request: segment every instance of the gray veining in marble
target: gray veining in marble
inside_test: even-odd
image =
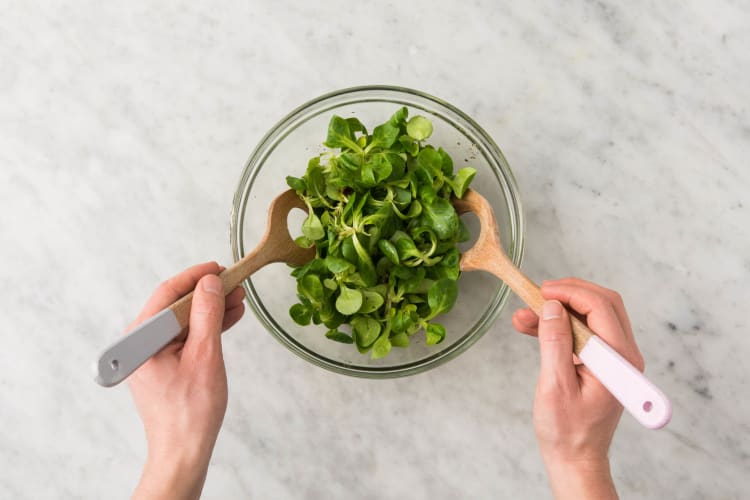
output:
[[[135,484],[145,455],[142,430],[125,385],[105,391],[90,380],[89,363],[133,317],[155,284],[194,262],[214,259],[229,263],[228,218],[234,188],[245,159],[265,131],[290,109],[324,92],[352,85],[386,83],[418,88],[447,100],[469,113],[499,142],[517,176],[527,216],[526,271],[537,280],[574,274],[617,288],[625,298],[651,376],[673,398],[675,419],[663,432],[646,431],[625,415],[611,450],[614,477],[623,498],[744,499],[750,486],[749,354],[750,210],[750,6],[744,1],[524,2],[276,2],[50,2],[43,8],[27,2],[3,2],[0,20],[0,298],[2,313],[0,364],[0,498],[126,498]],[[488,334],[469,351],[436,370],[404,380],[370,381],[342,377],[316,368],[291,355],[249,315],[224,339],[230,384],[229,407],[205,487],[205,498],[352,498],[363,499],[546,498],[550,496],[530,422],[538,354],[533,340],[513,333],[508,308]]]

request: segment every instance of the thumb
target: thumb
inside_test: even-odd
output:
[[[188,356],[189,358],[222,356],[221,342],[221,334],[225,305],[225,299],[222,281],[217,275],[209,274],[200,279],[195,289],[192,300],[188,335],[183,350],[183,357]]]
[[[569,315],[560,302],[555,300],[544,302],[538,326],[538,334],[541,362],[539,380],[539,384],[554,390],[562,388],[572,391],[578,389],[578,380],[572,357],[573,349],[573,343]]]

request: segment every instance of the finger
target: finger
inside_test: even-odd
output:
[[[528,326],[533,327],[537,327],[539,318],[535,312],[529,308],[523,308],[518,310],[514,313],[522,323]]]
[[[245,294],[244,288],[240,286],[231,291],[225,298],[225,310],[232,309],[243,303],[244,298]]]
[[[642,365],[642,357],[632,335],[627,335],[612,304],[606,296],[585,287],[567,284],[553,284],[545,283],[542,288],[542,295],[547,299],[558,300],[568,305],[575,311],[586,316],[586,322],[587,326],[636,366]]]
[[[188,365],[188,369],[192,369],[197,364],[221,362],[222,356],[222,349],[220,336],[224,316],[225,300],[222,281],[217,276],[209,274],[200,279],[193,295],[190,316],[190,325],[187,338],[182,353],[182,361]]]
[[[525,308],[527,309],[520,309],[515,312],[512,318],[512,323],[515,329],[521,333],[532,336],[537,336],[538,330],[537,331],[538,317],[532,310]]]
[[[226,310],[223,321],[222,326],[222,331],[226,331],[233,326],[241,319],[244,314],[245,310],[244,304],[240,303],[239,305],[233,308]]]
[[[555,391],[560,390],[567,394],[574,394],[579,389],[577,374],[572,360],[573,344],[569,315],[560,302],[555,300],[548,300],[543,305],[541,318],[539,322],[538,331],[541,364],[539,375],[539,387],[543,390]]]
[[[218,274],[220,271],[220,266],[215,262],[208,262],[190,267],[173,277],[168,279],[161,284],[147,302],[136,320],[137,324],[150,317],[169,306],[178,299],[192,291],[200,278],[208,274]]]
[[[538,336],[538,330],[535,328],[530,328],[524,325],[519,323],[515,316],[512,319],[512,324],[515,330],[519,331],[518,332],[529,336],[536,337]]]
[[[625,308],[623,299],[619,293],[613,290],[604,287],[595,283],[578,278],[573,277],[561,278],[563,279],[545,281],[544,284],[553,285],[571,285],[586,288],[607,298],[611,303],[626,334],[632,336],[632,330],[630,321]]]
[[[162,383],[169,378],[170,374],[174,373],[179,363],[179,352],[182,346],[182,342],[172,341],[141,365],[128,379],[129,384],[142,382],[149,383],[155,382]]]

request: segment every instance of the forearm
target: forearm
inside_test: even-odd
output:
[[[589,499],[604,500],[619,499],[610,472],[609,461],[599,462],[594,463],[583,461],[571,463],[545,463],[551,487],[556,500],[566,500],[570,499],[583,500]]]
[[[144,468],[140,481],[133,495],[133,500],[152,500],[169,499],[190,500],[199,499],[206,478],[208,463],[203,460],[171,460],[167,458],[161,458],[149,457]]]

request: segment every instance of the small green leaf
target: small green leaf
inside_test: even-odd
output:
[[[390,123],[387,122],[376,127],[373,131],[373,136],[372,141],[368,147],[368,149],[376,147],[383,148],[390,148],[397,139],[399,134],[399,128]]]
[[[310,266],[309,267],[309,272],[311,272],[320,275],[324,274],[326,270],[326,267],[323,259],[319,258],[315,258],[309,262]]]
[[[386,155],[381,153],[373,155],[370,161],[371,167],[373,171],[375,176],[376,182],[381,182],[386,179],[390,176],[392,170],[392,166]]]
[[[413,269],[412,275],[402,280],[401,284],[403,288],[404,293],[427,293],[429,287],[425,280],[426,271],[424,267],[417,267]]]
[[[398,333],[398,334],[391,336],[390,339],[392,345],[398,347],[408,347],[410,343],[409,336],[405,333]]]
[[[363,347],[368,347],[374,343],[380,334],[381,326],[379,322],[367,316],[357,316],[352,319],[351,323],[353,330],[355,340],[358,346]]]
[[[459,278],[460,274],[460,265],[459,267],[460,259],[458,249],[454,247],[448,251],[437,265],[433,267],[436,278],[448,278],[455,281]]]
[[[417,324],[418,317],[416,314],[416,306],[412,304],[404,304],[401,308],[396,311],[391,322],[392,332],[397,333],[404,333],[409,335],[418,329]]]
[[[437,194],[432,184],[433,183],[423,183],[419,185],[419,197],[425,204],[430,205],[436,200]]]
[[[418,217],[422,212],[422,204],[418,200],[414,200],[409,207],[409,209],[406,215],[407,219],[412,219]]]
[[[430,308],[432,317],[450,311],[456,301],[458,290],[456,281],[449,279],[441,279],[434,283],[428,290],[428,304]]]
[[[404,206],[412,202],[412,198],[411,193],[408,189],[395,188],[394,190],[393,201],[399,205]]]
[[[346,317],[335,311],[335,307],[332,312],[326,315],[327,317],[323,318],[323,323],[327,328],[331,329],[335,329],[337,328],[346,322]]]
[[[311,320],[311,311],[306,307],[302,304],[297,303],[290,307],[289,313],[293,320],[298,324],[302,326],[309,325]]]
[[[413,157],[417,156],[419,152],[419,143],[408,135],[404,135],[399,138],[399,142],[404,149],[404,151]]]
[[[379,359],[384,357],[388,355],[391,349],[392,344],[390,340],[387,335],[381,335],[373,345],[372,350],[371,359]]]
[[[394,316],[391,323],[391,328],[393,332],[400,333],[405,333],[408,327],[407,322],[408,318],[404,316],[403,312],[399,310]]]
[[[340,165],[347,169],[351,171],[355,171],[359,170],[362,166],[364,161],[364,155],[359,153],[353,152],[345,152],[340,155],[339,158]]]
[[[477,172],[476,169],[469,167],[464,167],[458,171],[452,181],[452,188],[456,197],[461,199],[468,188],[468,187],[474,178]]]
[[[322,205],[322,201],[325,197],[326,189],[326,182],[322,167],[320,165],[320,157],[312,157],[308,163],[306,174],[306,181],[308,189],[308,195],[312,195],[317,202]]]
[[[320,272],[317,267],[317,265],[320,261],[320,259],[316,258],[309,261],[303,265],[296,268],[292,273],[293,276],[300,279],[309,272],[314,272],[318,273]]]
[[[392,152],[386,152],[382,153],[389,163],[391,167],[391,171],[387,179],[387,180],[392,181],[400,180],[404,177],[406,165],[405,156],[400,155]]]
[[[337,342],[348,344],[353,344],[354,340],[351,336],[335,329],[331,329],[324,335],[328,338]]]
[[[300,236],[294,239],[294,241],[296,245],[302,248],[310,248],[314,246],[314,242],[309,240],[306,236]]]
[[[354,270],[354,265],[346,260],[332,255],[328,255],[324,260],[327,269],[331,272],[335,274],[339,274],[350,271]]]
[[[353,240],[354,239],[350,236],[343,240],[341,247],[341,252],[344,258],[350,262],[354,264],[358,263],[358,259],[356,250],[354,246]]]
[[[362,184],[366,187],[371,187],[376,185],[375,173],[371,163],[365,163],[362,167],[360,172],[361,176],[361,180]]]
[[[330,302],[327,300],[323,302],[314,306],[318,314],[320,322],[326,324],[334,322],[334,316],[341,316],[335,309]]]
[[[435,345],[441,343],[444,339],[446,335],[446,330],[444,326],[440,324],[434,323],[428,323],[425,328],[426,336],[426,341],[427,345]]]
[[[437,150],[441,158],[441,167],[442,173],[446,176],[451,176],[453,172],[453,161],[450,155],[441,147]]]
[[[287,176],[286,179],[287,184],[293,189],[297,191],[305,191],[307,188],[306,182],[303,179],[291,176]]]
[[[302,228],[303,235],[310,241],[315,241],[321,239],[326,235],[321,222],[317,215],[313,212],[310,213],[303,223]]]
[[[344,206],[342,217],[347,220],[351,215],[354,210],[354,206],[356,205],[358,197],[356,192],[352,192],[348,197]]]
[[[338,288],[338,284],[335,280],[328,278],[327,278],[323,280],[323,285],[328,289],[332,291],[334,291]]]
[[[332,217],[330,212],[328,211],[324,211],[320,217],[319,216],[321,224],[325,227],[331,225],[331,221]]]
[[[421,295],[414,294],[410,294],[405,297],[411,304],[414,304],[418,306],[422,306],[425,302]],[[433,282],[435,281],[429,280],[424,280],[424,282],[434,283]],[[429,314],[429,311],[426,312]],[[430,287],[425,287],[428,288]]]
[[[353,285],[359,288],[365,288],[369,286],[358,272],[353,272],[355,273],[350,274],[344,279],[345,283]]]
[[[315,274],[307,274],[302,277],[298,283],[298,290],[307,297],[314,302],[321,303],[324,299],[324,293],[322,284],[319,277]]]
[[[385,257],[387,257],[393,264],[398,265],[399,263],[399,257],[398,252],[395,246],[389,241],[385,239],[379,239],[378,242],[378,247]]]
[[[423,303],[424,301],[422,298],[428,291],[430,287],[434,284],[434,280],[426,278],[421,278],[420,280],[415,282],[409,283],[409,285],[405,287],[405,293],[414,294],[410,296],[412,303]]]
[[[341,198],[341,194],[340,187],[330,180],[326,186],[325,195],[332,200],[339,201]],[[325,212],[325,214],[329,214],[329,212]],[[326,223],[321,220],[325,225]]]
[[[352,241],[358,258],[359,264],[357,270],[368,287],[376,284],[377,278],[374,265],[370,256],[360,242],[356,234],[352,236]]]
[[[430,204],[424,204],[422,215],[423,220],[421,225],[431,227],[441,240],[447,240],[452,238],[457,234],[459,226],[459,218],[454,208],[448,200],[441,198],[437,198]]]
[[[334,115],[331,119],[329,123],[327,138],[324,144],[331,148],[348,148],[356,151],[361,149],[357,143],[356,143],[348,121],[338,116]]]
[[[367,135],[367,131],[365,127],[357,117],[351,117],[346,119],[349,126],[349,130],[352,132],[360,132],[364,135]]]
[[[384,304],[384,300],[383,296],[376,292],[367,290],[362,290],[363,298],[363,302],[361,307],[358,312],[362,314],[367,314],[372,313],[376,311]]]
[[[413,116],[407,123],[406,128],[408,135],[418,141],[424,140],[431,136],[433,129],[432,122],[423,116]]]
[[[393,269],[393,275],[402,280],[406,281],[411,279],[415,276],[417,272],[414,268],[402,266],[398,266]],[[394,232],[394,237],[396,234]]]
[[[393,266],[392,262],[388,258],[384,256],[377,261],[376,266],[376,271],[377,275],[381,281],[387,280],[390,274],[390,272]]]
[[[394,245],[396,247],[399,259],[401,261],[411,258],[418,258],[422,256],[410,236],[401,231],[396,231],[391,238],[391,241]]]
[[[417,157],[417,166],[422,168],[432,176],[426,179],[419,179],[424,182],[433,180],[430,178],[442,173],[442,166],[443,160],[438,152],[431,148],[426,148],[421,151]]]
[[[340,292],[339,296],[336,300],[335,306],[338,311],[345,315],[351,315],[356,313],[361,308],[363,300],[362,294],[359,290],[351,289],[343,285],[340,288]]]
[[[396,127],[400,128],[406,123],[406,119],[408,116],[408,109],[405,107],[401,107],[392,115],[388,121],[388,123]]]

